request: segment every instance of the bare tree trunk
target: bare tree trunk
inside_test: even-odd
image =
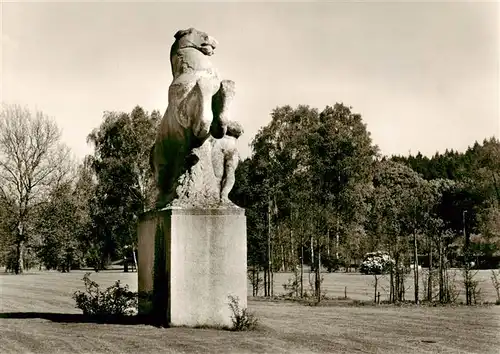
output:
[[[327,227],[327,254],[329,258],[330,256],[330,246],[331,242],[330,237],[329,227]]]
[[[389,281],[390,281],[389,287],[390,287],[389,300],[390,304],[395,302],[395,282],[394,284],[395,276],[395,272],[397,264],[397,262],[394,262],[391,266],[390,271],[390,277]],[[390,251],[390,256],[396,261],[396,258],[391,248]]]
[[[401,301],[405,301],[405,274],[403,273],[404,271],[401,272],[400,281],[400,289],[401,293],[400,297]]]
[[[464,278],[466,298],[466,305],[472,305],[471,290],[471,275],[470,271],[471,271],[470,263],[471,259],[470,254],[470,240],[468,231],[466,225],[466,220],[465,216],[467,211],[465,210],[462,215],[463,215],[463,232],[465,241],[464,254],[464,259],[465,263],[464,268]]]
[[[340,227],[339,223],[338,210],[337,212],[336,229],[336,245],[335,243],[336,258],[338,261],[339,257],[339,227]]]
[[[428,278],[428,282],[427,295],[428,301],[432,301],[433,293],[433,288],[432,290],[433,282],[433,266],[432,261],[433,263],[432,254],[432,242],[429,236],[428,240],[429,246],[429,253],[428,257],[429,267],[428,269],[429,273]]]
[[[261,268],[259,265],[257,265],[256,270],[256,282],[255,296],[257,296],[259,295],[259,291],[261,282],[260,274]]]
[[[272,240],[272,233],[271,235],[272,227],[272,219],[270,219],[269,224],[270,245],[270,252],[271,256],[270,261],[270,296],[273,297],[274,295],[274,271],[273,267],[274,261],[274,252],[275,252]],[[270,211],[276,210],[276,202],[275,195],[273,199],[271,202],[273,207]]]
[[[264,297],[267,297],[268,295],[268,273],[267,266],[264,270]]]
[[[499,189],[495,175],[495,173],[492,168],[491,171],[491,172],[493,180],[494,188],[496,192],[497,200],[497,204],[500,204],[500,189]]]
[[[320,241],[318,237],[317,242],[317,253],[318,263],[316,269],[316,284],[317,300],[318,304],[321,300],[321,258]]]
[[[16,244],[16,262],[14,270],[15,274],[18,274],[23,273],[24,269],[24,241],[18,241]]]
[[[314,250],[313,237],[311,234],[310,241],[311,258],[311,266],[314,267]]]
[[[396,267],[394,283],[394,298],[395,302],[400,300],[400,264],[399,257],[397,257],[396,260]]]
[[[255,285],[254,290],[254,295],[256,298],[259,294],[260,278],[260,266],[254,266],[254,276],[255,280],[254,281]]]
[[[300,275],[301,273],[300,282],[300,293],[301,299],[303,296],[303,277],[304,259],[303,261],[304,255],[304,247],[301,240],[301,258]]]
[[[19,212],[19,220],[17,228],[17,232],[16,239],[17,237],[16,246],[16,262],[14,270],[16,275],[24,272],[24,257],[25,235],[24,220],[24,216],[26,212],[26,206],[25,202],[21,202],[19,205],[20,214]]]
[[[270,278],[270,296],[273,297],[274,295],[274,273],[272,268],[271,267]]]
[[[251,269],[251,277],[250,281],[251,279],[252,289],[252,296],[255,297],[255,266],[252,266]]]
[[[253,266],[252,269],[252,279],[253,289],[252,294],[254,297],[258,296],[259,282],[259,268],[258,268],[255,266]]]
[[[286,265],[285,252],[283,243],[282,242],[280,246],[281,250],[281,255],[282,261],[281,270],[284,272],[286,269]]]
[[[404,301],[405,290],[404,286],[405,270],[404,266],[405,264],[404,254],[399,254],[396,256],[395,289],[396,301]]]
[[[133,256],[135,268],[136,273],[138,270],[137,259],[135,251],[135,247],[132,247]]]
[[[400,301],[404,301],[405,299],[405,266],[405,262],[404,253],[401,261],[402,266],[399,272],[400,273],[400,277],[399,279],[400,283],[399,285],[400,295],[399,297]]]
[[[294,225],[294,221],[293,214],[294,216],[294,211],[293,207],[292,207],[290,215],[290,255],[289,259],[290,259],[291,266],[294,266],[295,268],[295,249],[294,251],[295,244],[293,235]]]
[[[390,276],[390,287],[389,302],[393,303],[394,301],[394,266],[391,267]]]
[[[439,300],[441,303],[444,302],[444,286],[443,267],[442,246],[442,244],[441,235],[439,236],[438,255],[439,259],[438,263],[439,271]]]
[[[267,296],[271,296],[271,290],[270,292],[271,287],[270,283],[271,283],[272,262],[271,239],[271,199],[269,199],[268,202],[268,214],[267,212],[268,220],[268,232],[267,247],[268,263],[268,267],[267,271],[269,272],[268,275],[268,287]]]
[[[418,259],[417,239],[415,230],[413,231],[414,253],[414,289],[415,303],[418,304],[419,302],[419,280]]]

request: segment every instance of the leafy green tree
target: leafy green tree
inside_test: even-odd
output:
[[[409,263],[410,250],[413,249],[413,258],[415,285],[415,301],[418,301],[418,266],[417,262],[418,256],[418,235],[422,233],[429,220],[433,199],[433,191],[425,180],[409,167],[393,161],[383,161],[378,164],[373,180],[374,186],[372,217],[374,236],[383,240],[378,246],[389,252],[390,256],[395,260],[395,266],[391,274],[391,288],[390,297],[392,301],[399,301],[404,300],[404,269]]]
[[[94,266],[96,259],[88,259],[93,257],[93,252],[95,249],[93,242],[93,225],[91,217],[91,208],[95,197],[97,180],[91,165],[92,161],[87,156],[82,163],[78,167],[76,173],[75,181],[72,194],[75,207],[74,216],[74,232],[75,236],[78,240],[79,251],[83,258],[87,266]]]
[[[481,190],[471,179],[464,181],[460,181],[454,184],[452,188],[448,189],[443,195],[439,209],[439,214],[445,225],[445,228],[450,230],[456,236],[462,237],[464,248],[463,253],[465,253],[470,243],[470,236],[479,232],[479,212],[486,206],[485,201],[485,197]]]
[[[248,158],[239,163],[235,175],[235,185],[230,194],[230,198],[238,205],[246,209],[247,225],[247,242],[248,246],[247,250],[248,264],[251,270],[250,278],[253,288],[253,295],[257,297],[260,286],[260,271],[266,268],[267,262],[267,225],[266,221],[267,217],[263,203],[265,196],[261,187],[261,182],[255,173],[254,165],[254,161]]]
[[[440,301],[444,299],[444,289],[447,288],[446,284],[448,267],[447,266],[447,251],[454,238],[447,228],[441,217],[439,212],[444,195],[453,188],[455,184],[453,181],[445,179],[434,179],[428,182],[428,186],[432,199],[428,200],[424,223],[421,223],[422,231],[426,236],[424,247],[426,249],[428,257],[428,275],[426,287],[427,289],[426,298],[429,302],[433,300],[434,276],[434,259],[438,260],[439,289]]]
[[[14,203],[4,198],[0,198],[0,265],[6,267],[6,270],[13,270],[15,267],[15,254],[16,256],[15,247],[15,229],[16,221],[13,213],[9,209]]]
[[[352,113],[350,107],[338,103],[331,107],[327,107],[319,114],[319,123],[312,128],[308,137],[308,146],[310,153],[310,163],[309,178],[311,179],[313,202],[318,212],[317,232],[319,244],[323,245],[330,240],[330,232],[333,227],[338,236],[341,231],[345,244],[360,244],[353,239],[358,239],[364,232],[356,233],[364,222],[365,211],[364,203],[369,192],[372,176],[372,166],[378,151],[377,147],[373,145],[368,131],[359,114]],[[345,254],[346,258],[353,256],[352,252]],[[355,252],[354,257],[361,257],[360,252]],[[335,221],[335,226],[331,224],[332,216]],[[337,253],[340,245],[336,243]],[[320,252],[324,250],[320,246]]]
[[[265,295],[272,295],[272,273],[274,268],[290,268],[299,262],[297,255],[298,235],[285,231],[294,214],[295,220],[302,215],[298,211],[303,200],[297,203],[295,189],[298,185],[297,180],[302,183],[301,188],[307,190],[307,181],[299,177],[306,175],[307,148],[305,144],[304,133],[312,122],[317,118],[317,111],[305,106],[300,106],[295,110],[288,106],[274,109],[271,115],[272,119],[268,125],[260,130],[252,142],[253,153],[252,158],[252,184],[258,186],[260,198],[255,204],[255,209],[260,211],[256,215],[264,216],[267,230],[265,277]]]
[[[36,231],[41,235],[42,243],[39,249],[39,258],[48,269],[56,269],[64,272],[68,272],[74,267],[79,267],[82,259],[81,250],[78,237],[78,221],[75,217],[77,213],[77,201],[73,192],[73,185],[72,181],[68,181],[53,189],[49,195],[49,200],[41,208],[38,214]]]
[[[76,173],[72,174],[62,183],[54,187],[49,193],[46,202],[39,206],[36,216],[36,232],[40,238],[40,243],[37,248],[39,260],[49,269],[57,269],[64,272],[80,266],[87,260],[88,265],[93,265],[88,259],[89,253],[92,249],[92,221],[90,217],[90,204],[95,194],[95,178],[88,159],[86,159],[76,169]]]
[[[491,257],[500,253],[500,209],[493,205],[484,208],[480,211],[479,220],[479,234],[475,235],[473,240],[471,240],[475,253],[484,256]]]
[[[307,106],[299,106],[294,109],[289,106],[277,107],[271,114],[272,121],[260,130],[252,142],[253,153],[245,176],[250,180],[247,184],[258,190],[253,202],[246,205],[247,209],[259,210],[260,226],[267,224],[266,267],[267,278],[272,279],[272,271],[291,269],[307,260],[316,271],[320,271],[320,259],[333,253],[332,239],[339,240],[339,233],[343,232],[343,242],[347,243],[348,235],[352,235],[352,243],[356,244],[357,232],[362,235],[366,206],[365,199],[369,193],[373,160],[377,153],[377,148],[371,144],[371,140],[360,115],[352,113],[349,107],[337,103],[334,107],[326,107],[322,113]],[[335,253],[340,252],[339,242],[335,242]],[[354,256],[361,258],[361,252],[357,251]],[[321,275],[316,274],[317,282]],[[364,247],[364,242],[357,244]]]
[[[341,262],[348,264],[363,259],[365,252],[387,250],[396,263],[391,274],[391,301],[403,300],[405,269],[413,260],[415,285],[415,300],[419,302],[418,259],[421,252],[427,252],[431,269],[433,255],[438,258],[441,300],[446,301],[447,271],[452,258],[461,252],[453,247],[461,237],[465,243],[463,253],[468,249],[471,235],[481,233],[488,236],[494,244],[496,237],[496,213],[499,199],[500,145],[495,137],[475,144],[463,153],[451,150],[428,157],[419,153],[415,156],[396,156],[378,161],[378,151],[359,115],[343,104],[337,104],[320,112],[307,106],[283,106],[272,110],[270,123],[259,130],[252,142],[253,155],[238,167],[236,188],[231,195],[247,210],[249,229],[249,263],[265,268],[266,294],[271,295],[272,271],[293,269],[297,264],[309,263],[319,281],[322,261],[332,270]],[[491,253],[482,234],[480,249]],[[432,287],[428,287],[427,297],[432,299]],[[433,277],[430,273],[427,284],[433,284]]]
[[[88,136],[88,141],[94,145],[94,155],[89,158],[97,179],[95,194],[90,206],[90,212],[92,223],[93,246],[90,250],[95,254],[97,248],[100,255],[101,268],[108,260],[121,256],[125,247],[131,245],[135,247],[137,243],[136,226],[139,214],[143,212],[153,203],[154,195],[154,186],[149,165],[149,154],[153,144],[160,116],[157,110],[148,115],[141,107],[136,106],[131,113],[105,112],[103,123]]]

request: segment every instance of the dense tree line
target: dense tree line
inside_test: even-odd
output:
[[[254,285],[263,273],[264,295],[272,295],[273,272],[310,269],[314,296],[321,297],[321,270],[333,271],[359,264],[368,252],[385,251],[396,263],[390,272],[390,300],[404,300],[405,278],[410,264],[414,265],[415,290],[418,300],[418,262],[428,265],[426,297],[445,301],[449,293],[447,286],[447,268],[471,258],[498,256],[500,249],[500,142],[495,137],[476,143],[464,152],[449,151],[429,157],[418,155],[383,157],[373,142],[361,116],[342,103],[320,110],[308,106],[278,107],[272,111],[270,123],[260,129],[252,141],[252,155],[240,163],[236,172],[236,183],[230,198],[246,209],[248,233],[248,258]],[[5,106],[0,121],[0,262],[15,273],[35,264],[64,271],[83,265],[101,269],[111,262],[129,256],[137,244],[136,228],[139,215],[152,206],[155,191],[149,166],[149,153],[161,115],[157,110],[147,114],[139,105],[129,113],[105,111],[102,123],[87,136],[95,151],[79,164],[72,162],[67,148],[59,142],[60,133],[53,121],[40,112],[34,114],[18,106]],[[300,283],[300,292],[303,296],[308,287]]]
[[[465,220],[466,243],[470,241],[472,249],[482,254],[491,255],[497,253],[500,249],[498,242],[500,220],[498,216],[500,200],[500,144],[497,138],[492,137],[484,140],[482,144],[476,142],[463,153],[451,150],[441,154],[436,154],[430,158],[419,153],[415,156],[393,156],[392,160],[405,164],[421,174],[423,178],[430,181],[437,180],[448,180],[454,182],[454,187],[445,193],[443,202],[441,206],[441,216],[447,227],[456,234],[463,232]]]
[[[404,282],[410,264],[414,265],[415,293],[418,302],[419,284],[418,263],[422,263],[423,256],[430,270],[427,275],[427,298],[438,296],[442,302],[448,297],[447,269],[458,262],[463,262],[465,256],[473,257],[498,255],[500,248],[500,229],[498,187],[500,167],[500,143],[495,137],[475,144],[464,153],[449,151],[429,158],[421,155],[381,157],[359,115],[341,103],[321,111],[305,106],[276,108],[271,115],[272,121],[260,130],[252,142],[252,156],[241,163],[238,169],[236,187],[232,193],[233,199],[248,210],[249,264],[255,269],[264,271],[264,295],[272,295],[272,272],[300,268],[302,273],[306,263],[315,273],[314,292],[319,297],[321,290],[321,267],[331,270],[358,264],[367,252],[386,251],[396,262],[390,274],[390,300],[404,300]],[[432,292],[436,277],[439,282],[437,295]]]
[[[4,105],[0,119],[0,264],[13,272],[20,273],[26,268],[38,266],[65,271],[82,266],[91,266],[97,270],[102,269],[112,261],[130,255],[137,243],[136,227],[139,214],[148,209],[154,199],[154,188],[149,167],[149,154],[160,117],[158,110],[149,114],[137,105],[131,113],[115,112],[105,112],[102,124],[88,135],[88,142],[94,146],[94,154],[88,156],[79,165],[70,158],[69,149],[60,142],[60,132],[55,122],[41,112],[32,112],[25,108],[15,105]]]

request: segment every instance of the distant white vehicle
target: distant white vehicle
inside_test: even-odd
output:
[[[410,269],[413,270],[414,268],[414,264],[410,264]],[[421,270],[422,268],[419,264],[418,266],[418,270]]]

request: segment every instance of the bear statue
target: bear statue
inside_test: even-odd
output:
[[[209,139],[222,139],[226,134],[229,117],[229,107],[235,92],[234,81],[220,79],[217,71],[212,65],[210,58],[217,46],[217,41],[202,31],[191,28],[178,31],[175,35],[175,41],[171,48],[170,57],[173,80],[169,88],[167,109],[160,123],[154,145],[151,151],[150,162],[154,175],[157,188],[156,208],[173,207],[209,207],[221,202],[220,182],[215,174],[212,161],[212,144]]]

